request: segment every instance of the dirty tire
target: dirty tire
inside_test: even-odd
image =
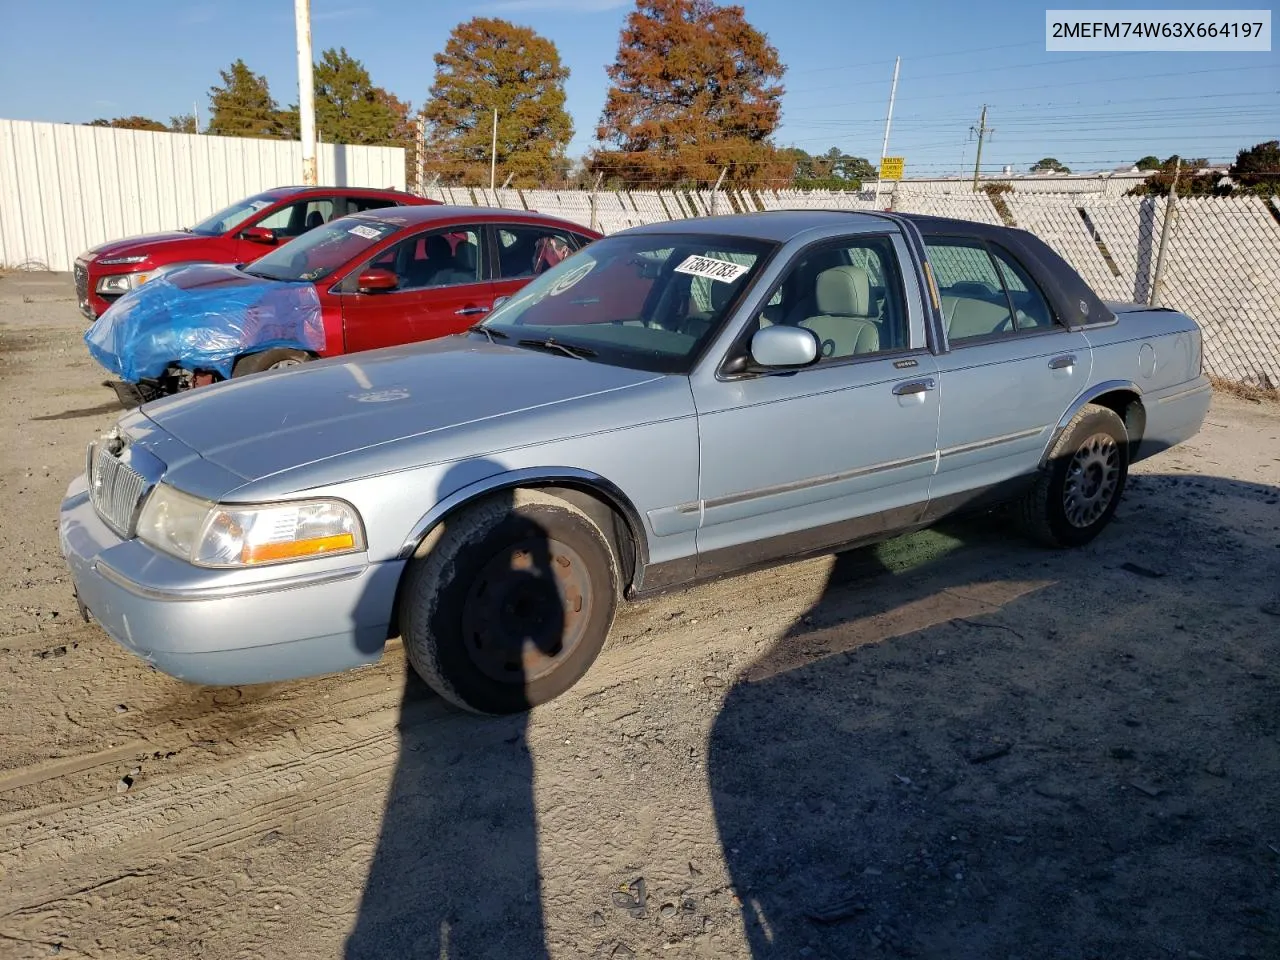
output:
[[[310,361],[313,357],[304,351],[282,348],[274,348],[240,358],[234,365],[232,376],[236,378],[268,370],[292,366]]]
[[[559,696],[585,674],[601,650],[612,624],[618,597],[618,563],[604,533],[582,510],[558,498],[532,489],[502,492],[449,518],[424,541],[406,575],[399,612],[405,651],[415,671],[440,695],[457,706],[480,713],[518,713]]]
[[[1112,518],[1122,495],[1127,477],[1129,440],[1124,423],[1116,413],[1105,407],[1089,404],[1073,417],[1054,446],[1033,487],[1017,506],[1018,519],[1028,534],[1046,545],[1058,547],[1081,547],[1096,537]]]

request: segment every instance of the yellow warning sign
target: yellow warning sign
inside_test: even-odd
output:
[[[883,157],[880,168],[880,178],[883,180],[901,180],[904,172],[905,158],[901,157]]]

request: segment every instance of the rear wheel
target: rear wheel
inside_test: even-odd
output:
[[[1075,415],[1057,441],[1035,485],[1019,505],[1019,515],[1023,526],[1033,537],[1051,546],[1068,547],[1084,545],[1098,535],[1115,513],[1127,479],[1129,440],[1124,421],[1110,409],[1090,404]]]
[[[268,370],[281,369],[301,364],[313,359],[311,355],[303,351],[284,348],[274,348],[240,358],[234,365],[232,376],[239,377]]]
[[[598,525],[574,505],[535,490],[515,490],[498,495],[449,518],[431,534],[410,567],[401,598],[400,620],[406,653],[412,666],[434,690],[457,706],[483,713],[515,713],[548,701],[564,692],[586,673],[603,646],[611,626],[618,597],[618,565],[608,540]]]

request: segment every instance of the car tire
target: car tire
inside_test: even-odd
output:
[[[273,348],[262,352],[241,357],[233,367],[232,377],[236,378],[269,370],[280,369],[304,363],[314,359],[311,355],[303,351],[284,348]]]
[[[1018,505],[1019,520],[1028,534],[1044,544],[1057,547],[1079,547],[1093,540],[1110,521],[1118,505],[1127,479],[1129,439],[1124,422],[1116,413],[1106,407],[1090,404],[1080,410],[1066,426],[1054,446],[1033,487]]]
[[[599,654],[612,625],[618,599],[618,564],[609,540],[599,526],[575,505],[539,491],[518,489],[498,494],[449,518],[431,532],[412,560],[402,590],[399,613],[403,641],[410,664],[431,688],[455,705],[481,714],[516,714],[557,697],[583,676]]]

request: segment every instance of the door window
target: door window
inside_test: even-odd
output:
[[[410,291],[477,282],[480,278],[479,234],[473,227],[415,235],[398,242],[360,269],[371,267],[390,270],[398,276],[399,284],[396,291]]]
[[[910,346],[909,327],[902,285],[892,241],[886,236],[865,236],[824,245],[801,257],[785,276],[758,317],[758,326],[785,324],[812,330],[820,340],[820,363],[906,349]]]
[[[937,280],[949,340],[956,342],[1052,326],[1054,322],[1052,313],[1043,295],[1023,267],[1005,251],[972,239],[926,238],[926,249]]]
[[[319,198],[287,205],[272,213],[260,221],[255,226],[272,230],[277,239],[291,238],[329,222],[333,217],[335,204],[333,198]]]
[[[573,253],[576,247],[568,232],[532,226],[499,226],[495,230],[498,259],[498,279],[508,279],[532,277],[546,271]]]

